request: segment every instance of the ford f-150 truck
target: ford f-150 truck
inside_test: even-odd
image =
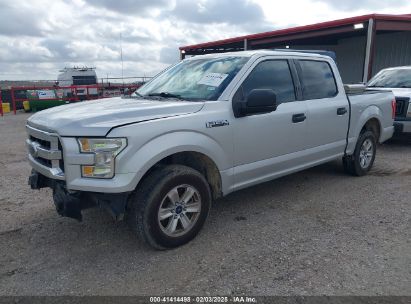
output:
[[[393,92],[396,98],[396,115],[394,125],[396,133],[406,133],[411,134],[411,66],[405,66],[401,67],[396,67],[384,69],[375,75],[368,83],[368,88],[375,90],[388,90]]]
[[[186,243],[195,237],[205,222],[212,201],[235,191],[340,158],[346,171],[357,176],[365,175],[372,167],[376,153],[377,145],[392,137],[395,102],[393,93],[372,91],[347,94],[335,63],[330,57],[314,54],[260,50],[200,56],[189,58],[167,69],[142,87],[130,98],[116,98],[66,105],[42,111],[31,116],[27,122],[29,161],[33,169],[28,182],[33,189],[52,187],[54,203],[59,214],[81,220],[81,210],[93,206],[105,207],[118,221],[125,217],[135,232],[153,247],[160,249],[172,248]]]

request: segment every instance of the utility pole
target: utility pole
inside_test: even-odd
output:
[[[122,41],[122,35],[120,31],[120,51],[121,67],[122,79],[123,89],[124,91],[124,73],[123,58]]]

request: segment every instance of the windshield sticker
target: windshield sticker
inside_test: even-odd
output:
[[[201,84],[209,86],[216,87],[220,86],[223,81],[227,78],[228,74],[214,73],[209,73],[204,76],[203,77],[197,84]]]

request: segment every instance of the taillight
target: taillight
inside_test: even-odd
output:
[[[394,98],[392,101],[392,119],[395,119],[396,111],[396,101]]]

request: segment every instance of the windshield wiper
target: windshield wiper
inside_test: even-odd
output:
[[[158,97],[169,98],[173,98],[182,99],[181,95],[179,95],[167,92],[163,92],[159,93],[152,93],[148,94],[148,96],[153,97]]]
[[[144,96],[139,93],[136,91],[129,96],[132,98],[138,97],[143,98]]]

